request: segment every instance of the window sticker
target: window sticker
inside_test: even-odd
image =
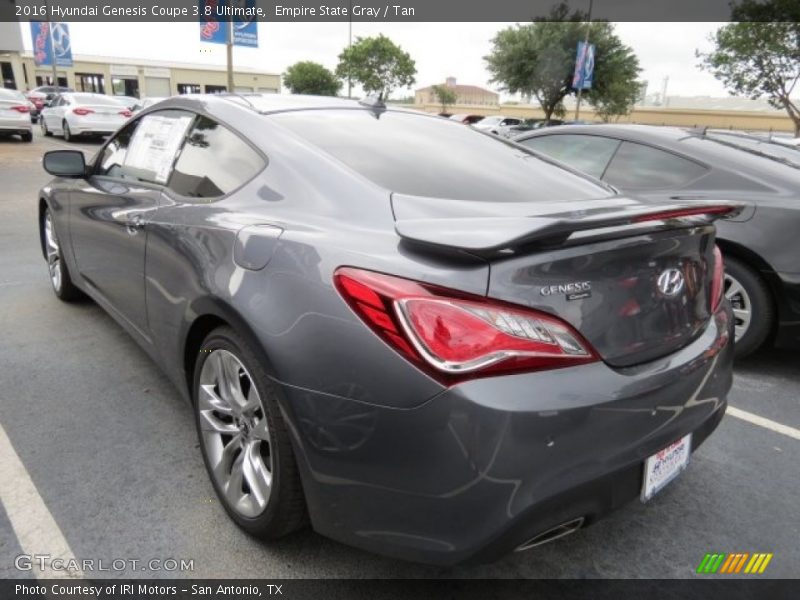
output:
[[[192,116],[169,117],[154,115],[150,115],[143,118],[135,132],[124,163],[126,167],[153,172],[155,183],[167,183],[171,167],[174,159],[188,128],[192,121]]]

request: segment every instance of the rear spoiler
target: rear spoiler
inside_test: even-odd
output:
[[[587,210],[527,216],[458,216],[448,217],[440,214],[430,218],[397,219],[395,225],[396,233],[406,241],[454,250],[460,250],[480,255],[490,254],[531,244],[556,245],[564,242],[574,233],[592,230],[658,221],[689,220],[702,223],[710,223],[719,218],[731,218],[739,214],[745,205],[732,202],[676,203],[653,205],[637,203],[631,205],[607,207],[596,210],[586,203]]]

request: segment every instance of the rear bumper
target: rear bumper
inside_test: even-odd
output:
[[[76,120],[69,123],[71,133],[74,135],[110,135],[125,123],[124,119],[119,119],[112,121],[94,121],[83,119],[79,121]]]
[[[115,129],[107,128],[100,128],[88,127],[74,128],[70,127],[70,133],[74,136],[86,135],[97,136],[106,136],[110,135],[114,133]]]
[[[32,123],[29,118],[25,121],[15,122],[4,121],[0,122],[0,134],[4,134],[8,135],[32,133],[33,127]]]
[[[552,371],[475,380],[450,388],[418,408],[407,410],[388,409],[302,389],[283,387],[313,526],[324,535],[374,552],[415,561],[447,565],[463,562],[492,560],[557,524],[582,516],[588,523],[640,494],[644,459],[692,431],[694,450],[722,420],[732,379],[731,320],[727,303],[697,340],[670,356],[636,367],[615,370],[602,363]]]

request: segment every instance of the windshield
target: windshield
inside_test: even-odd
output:
[[[292,131],[308,142],[320,148],[363,176],[385,189],[399,193],[426,197],[505,202],[576,200],[610,196],[606,188],[545,160],[519,146],[501,141],[455,122],[418,114],[388,111],[377,116],[371,111],[355,109],[293,111],[275,113],[265,117]]]

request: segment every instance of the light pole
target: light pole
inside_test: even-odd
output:
[[[593,4],[593,0],[589,0],[589,7],[586,30],[584,41],[584,61],[588,48],[589,38],[591,23],[591,17]],[[581,79],[581,85],[577,92],[577,97],[575,115],[575,121],[579,120],[581,100],[582,96],[583,82]]]
[[[349,34],[348,49],[351,49],[352,45],[352,0],[350,0],[349,3],[348,17],[349,27]],[[351,98],[352,87],[351,72],[351,68],[349,60],[348,63],[348,98]]]
[[[227,26],[227,41],[226,45],[227,59],[227,83],[228,93],[234,93],[233,60],[234,31],[233,24],[233,19],[232,15],[233,11],[231,0],[227,0],[226,2],[231,10],[229,12]]]
[[[52,24],[50,20],[49,2],[45,1],[45,5],[47,13],[47,21],[48,33],[51,49],[51,55],[53,86],[58,87],[56,56],[55,44]]]

